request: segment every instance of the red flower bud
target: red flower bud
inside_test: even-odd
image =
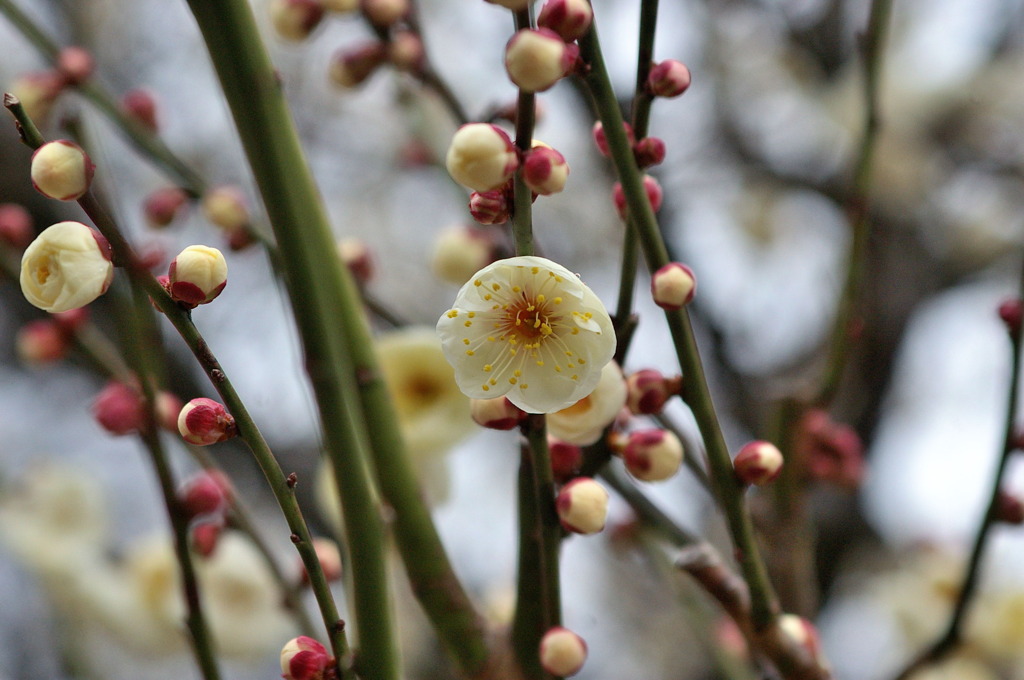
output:
[[[119,381],[111,381],[101,391],[94,400],[92,407],[93,413],[96,419],[103,428],[114,435],[124,435],[134,433],[143,429],[146,417],[143,398],[136,388]]]
[[[665,60],[653,66],[648,74],[647,83],[647,88],[651,95],[671,98],[683,94],[691,84],[691,76],[688,68],[680,62],[675,60]]]
[[[205,398],[196,398],[187,403],[182,409],[178,418],[178,431],[186,441],[198,445],[207,445],[227,440],[237,434],[237,430],[234,419],[226,410],[223,405],[211,399]]]

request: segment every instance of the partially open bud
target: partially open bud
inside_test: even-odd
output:
[[[34,188],[47,197],[65,201],[76,200],[87,192],[91,183],[94,171],[94,166],[85,151],[75,143],[67,140],[57,140],[43,145],[34,152],[31,162],[31,176]]]
[[[764,485],[774,480],[780,474],[783,464],[783,456],[777,447],[768,441],[752,441],[742,447],[733,461],[735,475],[741,483],[759,486]]]
[[[554,479],[559,482],[566,482],[577,474],[583,461],[583,453],[581,447],[550,436],[548,440],[549,455]]]
[[[337,246],[339,257],[349,270],[356,281],[361,285],[366,285],[374,276],[374,264],[372,254],[366,242],[357,238],[345,238],[338,241]]]
[[[157,102],[152,92],[144,89],[132,89],[123,95],[120,103],[122,111],[129,117],[150,131],[156,133],[159,128]]]
[[[387,58],[387,47],[381,42],[370,42],[354,48],[346,48],[338,50],[332,55],[329,65],[328,74],[331,80],[337,85],[344,88],[353,88],[363,83]]]
[[[305,636],[300,636],[289,641],[281,651],[280,660],[283,680],[325,680],[330,669],[334,666],[334,661],[325,647],[315,639]]]
[[[658,212],[663,202],[663,191],[658,181],[649,175],[644,175],[643,180],[644,189],[653,212]],[[625,222],[628,217],[628,207],[625,193],[620,183],[616,182],[612,187],[613,201],[620,218]]]
[[[601,154],[606,157],[610,157],[610,150],[608,145],[606,133],[601,122],[599,121],[594,124],[592,130],[593,138],[596,146]],[[626,133],[628,141],[631,147],[635,145],[635,136],[632,126],[627,122],[623,122],[623,127]]]
[[[602,368],[600,380],[591,393],[567,408],[548,414],[547,419],[548,429],[552,436],[573,444],[583,446],[592,444],[599,440],[605,428],[613,422],[626,402],[627,394],[626,383],[617,362],[611,361]],[[567,367],[573,368],[574,362],[570,360]]]
[[[661,481],[672,477],[678,470],[682,462],[684,453],[682,444],[676,435],[666,430],[649,429],[631,432],[623,456],[626,468],[632,476],[642,481]]]
[[[634,158],[637,164],[641,169],[661,164],[664,160],[666,155],[666,146],[662,139],[655,137],[645,137],[637,142],[633,147]]]
[[[169,225],[188,201],[188,195],[179,187],[164,187],[153,192],[145,199],[143,209],[145,217],[149,225],[155,227],[164,227]]]
[[[495,259],[494,247],[489,237],[480,230],[470,227],[454,226],[442,230],[436,238],[431,259],[431,269],[440,279],[460,286]]]
[[[141,431],[145,427],[146,417],[143,397],[136,388],[119,381],[111,381],[99,392],[92,405],[92,411],[97,421],[105,430],[115,435],[126,435]]]
[[[1024,524],[1024,502],[1018,497],[1000,489],[997,496],[996,503],[993,509],[993,520],[1012,525],[1019,525]]]
[[[277,34],[286,40],[295,41],[305,40],[319,26],[324,14],[324,8],[320,0],[271,0],[269,7],[271,22]]]
[[[228,185],[214,188],[204,194],[201,201],[201,207],[204,214],[209,221],[227,233],[231,233],[246,228],[250,222],[250,217],[244,193],[237,187]]]
[[[578,56],[578,50],[572,49],[556,32],[546,29],[522,29],[512,36],[506,47],[505,58],[506,70],[512,82],[525,92],[536,92],[546,90],[567,74]]]
[[[22,206],[14,203],[0,204],[0,242],[17,249],[21,250],[28,246],[34,236],[32,215]]]
[[[331,539],[320,537],[313,537],[312,544],[326,581],[335,581],[341,579],[343,567],[340,551],[337,543]],[[301,572],[300,579],[303,585],[309,585],[309,575],[300,559],[299,563]]]
[[[548,195],[561,192],[564,188],[570,169],[563,155],[554,149],[535,141],[533,147],[524,154],[522,165],[522,177],[528,188],[540,195]]]
[[[40,365],[56,362],[66,356],[70,348],[69,338],[51,318],[27,322],[18,330],[15,341],[16,352],[20,360],[31,365]]]
[[[187,246],[171,263],[168,271],[169,281],[168,291],[173,299],[187,306],[192,307],[210,302],[220,294],[226,285],[227,279],[227,265],[224,256],[218,249],[202,245]]]
[[[687,90],[691,82],[691,77],[689,69],[679,61],[673,60],[665,60],[653,66],[649,72],[646,85],[648,90],[652,95],[669,98],[679,96]]]
[[[583,639],[572,631],[562,627],[553,627],[547,631],[541,639],[539,651],[541,664],[545,671],[555,676],[564,677],[575,675],[584,665],[587,655],[587,646]]]
[[[404,18],[410,11],[410,0],[360,0],[360,8],[369,22],[379,28],[386,28]]]
[[[423,43],[419,36],[412,31],[402,30],[394,33],[389,40],[387,47],[387,57],[390,62],[397,70],[414,73],[419,72],[423,65],[425,54]]]
[[[49,114],[57,98],[64,88],[64,79],[60,74],[54,71],[28,73],[16,79],[10,86],[10,91],[21,103],[25,111],[37,124],[41,124]]]
[[[668,399],[679,391],[680,385],[680,377],[668,379],[658,371],[653,369],[640,369],[627,377],[627,388],[628,392],[627,405],[631,413],[638,415],[648,415],[660,413]]]
[[[95,65],[94,59],[89,51],[81,47],[70,46],[62,49],[58,54],[56,66],[57,71],[67,85],[79,85],[92,75]]]
[[[502,129],[490,124],[482,123],[470,123],[460,127],[453,137],[446,155],[446,167],[455,181],[475,191],[485,192],[500,188],[512,177],[519,165],[516,149],[508,136]]]
[[[503,189],[483,192],[472,191],[469,202],[469,210],[475,221],[483,225],[493,225],[506,223],[510,217],[508,201]]]
[[[187,403],[180,412],[177,423],[179,432],[186,442],[198,445],[207,445],[228,440],[237,434],[234,418],[228,413],[223,405],[211,399],[205,398],[196,398]]]
[[[222,514],[227,508],[231,491],[230,484],[220,471],[205,471],[195,475],[184,483],[178,491],[177,495],[180,507],[189,521],[201,516],[208,515]]]
[[[36,307],[52,313],[63,312],[87,305],[105,292],[112,280],[113,274],[109,244],[99,233],[79,222],[67,221],[50,226],[36,237],[24,252],[21,263],[20,284],[26,299]]]
[[[556,508],[562,527],[574,533],[591,534],[599,532],[604,528],[607,517],[608,493],[601,484],[588,477],[577,477],[561,488],[556,499]]]
[[[516,427],[526,418],[527,414],[509,401],[505,396],[492,399],[470,399],[471,416],[474,422],[483,427],[498,430],[510,430]]]
[[[566,42],[571,42],[582,36],[590,27],[593,17],[593,12],[589,0],[549,0],[543,6],[538,16],[537,22],[539,27],[546,28],[555,32]]]
[[[658,269],[651,278],[651,293],[655,303],[664,309],[679,309],[689,303],[694,298],[696,287],[696,281],[692,270],[686,265],[676,262],[672,262]]]

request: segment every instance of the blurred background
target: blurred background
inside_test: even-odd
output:
[[[855,482],[810,484],[805,533],[815,558],[800,575],[805,593],[786,605],[816,619],[837,679],[886,679],[942,629],[990,489],[1004,425],[1011,348],[996,308],[1018,291],[1024,242],[1024,3],[1017,0],[900,0],[895,3],[885,56],[866,272],[855,349],[829,417],[853,428],[864,446],[865,474]],[[681,99],[655,101],[649,130],[668,145],[666,163],[652,170],[666,193],[659,219],[675,256],[695,270],[700,286],[691,312],[730,449],[767,433],[774,405],[816,380],[848,260],[849,232],[844,205],[865,114],[857,42],[871,3],[851,0],[662,0],[654,55],[687,63],[694,83]],[[43,315],[25,302],[16,283],[4,277],[0,287],[0,680],[196,676],[181,640],[152,622],[154,612],[175,612],[166,557],[156,543],[167,530],[154,476],[136,439],[111,437],[95,423],[89,406],[105,381],[75,354],[58,363],[25,362],[15,347],[19,328]],[[263,0],[256,9],[338,237],[363,240],[376,269],[367,291],[410,324],[432,328],[459,287],[438,277],[430,256],[445,229],[470,223],[465,194],[438,164],[457,124],[436,94],[385,66],[356,88],[338,89],[327,76],[332,54],[374,39],[359,15],[330,15],[309,39],[296,44],[276,38]],[[671,566],[672,553],[652,539],[630,537],[628,508],[615,499],[609,529],[598,536],[570,538],[562,549],[565,620],[591,647],[583,678],[718,678],[717,656],[741,653],[715,605]],[[234,129],[186,4],[149,0],[16,1],[59,45],[83,45],[96,59],[95,81],[116,95],[143,87],[156,98],[160,138],[211,185],[237,185],[258,205]],[[286,299],[259,247],[228,252],[230,282],[218,301],[193,316],[287,471],[298,472],[300,497],[315,528],[330,534],[333,521],[317,496],[318,448],[314,411]],[[443,421],[444,438],[416,452],[443,537],[467,586],[498,623],[509,617],[515,574],[515,436],[472,427]],[[535,203],[535,230],[545,255],[578,272],[610,307],[615,301],[623,229],[611,203],[612,170],[591,142],[592,116],[585,92],[568,79],[541,95],[537,137],[562,152],[573,169],[566,191]],[[42,127],[49,137],[65,137],[70,119],[98,168],[96,183],[137,248],[156,253],[160,271],[181,248],[197,242],[227,249],[224,239],[194,207],[160,232],[147,225],[142,200],[172,180],[144,158],[81,95],[63,93]],[[515,100],[502,66],[503,46],[514,29],[508,11],[480,0],[423,0],[416,5],[429,58],[473,120]],[[923,678],[1024,679],[1024,545],[1018,528],[999,526],[993,534],[963,651]],[[228,678],[276,677],[279,647],[294,633],[268,598],[248,547],[226,545],[212,573],[241,599],[227,598],[223,640]],[[81,213],[36,194],[28,178],[29,153],[10,124],[0,125],[0,201],[28,207],[38,229]],[[244,447],[223,443],[212,452],[231,475],[280,561],[298,573],[286,529]],[[639,4],[594,0],[595,15],[612,78],[625,107],[633,93]],[[710,497],[683,470],[674,480],[644,487],[681,524],[732,551]],[[409,678],[453,677],[396,568]],[[641,322],[625,369],[678,370],[664,322],[640,281],[636,304]],[[0,15],[0,83],[6,88],[50,64]],[[169,386],[184,399],[213,393],[179,341],[168,332]],[[94,322],[114,339],[124,332],[105,297],[92,306]],[[1024,473],[1013,460],[1003,488],[1024,495]],[[176,472],[185,477],[196,468],[182,451],[174,451]],[[695,433],[687,411],[676,403],[671,417]],[[773,549],[795,539],[767,531]]]

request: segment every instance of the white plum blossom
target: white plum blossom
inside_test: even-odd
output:
[[[80,222],[66,221],[52,225],[39,234],[24,252],[21,264],[20,283],[24,295],[31,304],[50,313],[66,312],[89,304],[105,292],[114,278],[108,242],[98,233]]]
[[[602,302],[576,275],[555,262],[536,256],[522,256],[497,261],[481,270],[461,288],[451,309],[442,315],[437,325],[446,357],[455,369],[455,381],[467,396],[479,399],[507,396],[514,405],[529,413],[549,413],[570,406],[591,393],[600,380],[603,367],[612,359],[616,342],[611,320]]]

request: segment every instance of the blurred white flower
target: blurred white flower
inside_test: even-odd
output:
[[[592,445],[599,439],[605,427],[612,423],[625,404],[627,397],[627,386],[623,375],[617,363],[612,360],[602,370],[600,380],[594,390],[588,395],[565,409],[549,414],[547,419],[548,431],[551,435],[566,442],[580,446]]]

